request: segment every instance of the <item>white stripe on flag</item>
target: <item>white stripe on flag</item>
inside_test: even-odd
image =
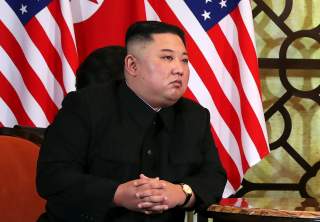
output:
[[[70,1],[60,0],[60,7],[64,20],[66,23],[71,34],[73,41],[73,43],[76,47],[76,42],[75,38],[74,27],[72,15],[71,4],[70,6]]]
[[[229,181],[227,179],[227,181],[222,197],[224,198],[228,198],[228,197],[236,192],[235,190]]]
[[[160,19],[156,12],[155,11],[150,4],[148,0],[146,0],[144,1],[145,5],[146,15],[146,19],[149,20],[160,21]]]
[[[34,44],[30,37],[24,28],[22,24],[16,15],[8,5],[5,1],[0,1],[0,12],[1,10],[0,18],[4,24],[10,31],[15,37],[17,41],[22,49],[26,59],[37,75],[46,89],[49,95],[56,105],[57,107],[61,107],[61,102],[64,96],[63,91],[61,87],[54,77],[41,54],[38,49]],[[28,44],[28,48],[23,46]]]
[[[244,58],[240,49],[239,42],[237,41],[233,41],[234,38],[238,39],[238,31],[234,22],[231,16],[227,16],[222,20],[221,20],[219,24],[224,33],[227,40],[232,47],[236,54],[239,65],[240,74],[241,80],[242,85],[247,98],[252,108],[257,115],[256,116],[259,122],[260,126],[265,129],[265,120],[263,115],[263,111],[261,98],[259,92],[260,91],[257,87],[257,85],[253,77],[254,74],[251,72]],[[264,130],[264,135],[267,142],[267,134]],[[234,29],[230,29],[231,24],[233,25]]]
[[[59,27],[52,15],[48,9],[49,8],[45,8],[37,14],[36,17],[39,22],[46,33],[51,43],[55,48],[59,55],[62,63],[62,70],[64,85],[66,89],[67,93],[68,92],[75,90],[75,75],[72,70],[72,69],[65,56],[61,45],[61,32]]]
[[[256,44],[255,39],[252,13],[247,13],[250,12],[251,12],[251,8],[250,1],[240,1],[239,6],[240,13],[246,27],[250,36],[252,44],[253,44],[255,50],[256,52]],[[257,110],[257,113],[261,113],[263,115],[259,115],[258,118],[261,125],[262,130],[266,141],[268,146],[268,136],[265,121],[263,113],[262,101],[260,96],[259,94],[260,106],[261,108]],[[260,90],[260,89],[255,89],[257,90],[257,94]]]
[[[216,107],[207,89],[202,81],[199,77],[196,71],[191,64],[189,64],[190,70],[189,88],[193,93],[201,105],[207,108],[210,112],[210,121],[213,128],[220,139],[220,140],[230,157],[233,161],[238,169],[238,173],[242,179],[243,176],[243,172],[241,158],[239,150],[238,144],[232,133],[227,125],[224,121]]]
[[[11,110],[3,100],[0,96],[0,111],[1,109],[0,116],[0,121],[4,126],[8,127],[12,127],[17,124],[18,124],[17,120]]]
[[[262,113],[260,96],[257,89],[256,84],[241,52],[238,40],[238,33],[235,25],[231,17],[229,15],[222,19],[219,23],[220,27],[223,32],[225,37],[232,48],[236,56],[238,61],[242,87],[245,93],[245,95],[249,102],[252,108],[255,112]],[[250,166],[254,165],[261,160],[260,156],[257,150],[258,149],[253,142],[246,129],[242,118],[240,118],[240,122],[242,130],[241,131],[241,135],[245,156]],[[256,115],[259,120],[260,127],[261,126],[266,123],[262,120],[261,115]],[[238,113],[239,116],[243,114]]]
[[[252,17],[250,1],[248,0],[241,0],[238,5],[241,16],[247,29],[254,47],[255,47],[255,51],[256,50],[254,30],[253,21],[253,17]]]
[[[0,59],[1,61],[0,66],[0,70],[8,81],[12,86],[15,90],[19,97],[23,107],[25,111],[28,115],[31,120],[36,126],[41,127],[46,127],[49,123],[43,111],[37,102],[26,87],[19,71],[15,65],[7,54],[1,46],[0,48]]]

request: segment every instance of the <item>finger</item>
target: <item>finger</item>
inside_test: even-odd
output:
[[[142,210],[140,211],[139,212],[149,215],[154,213],[152,211],[144,210]]]
[[[134,180],[134,184],[133,182],[134,186],[138,187],[139,186],[140,186],[150,183],[151,179],[138,179]]]
[[[136,188],[136,194],[138,194],[138,196],[142,198],[145,197],[153,195],[160,195],[164,193],[165,191],[161,186],[145,185],[146,186],[141,186]]]
[[[147,183],[142,184],[142,180],[139,186],[135,186],[138,187],[139,187],[140,190],[147,189],[161,189],[165,188],[165,184],[161,182],[158,180],[154,180],[150,181]]]
[[[157,205],[157,203],[147,202],[142,202],[140,203],[136,206],[140,209],[148,210],[146,209],[151,208]]]
[[[159,180],[155,180],[150,183],[149,184],[150,188],[155,189],[161,189],[165,188],[165,184],[159,181]]]
[[[150,178],[144,175],[145,174],[141,174],[139,175],[140,179],[148,179]]]
[[[159,213],[164,211],[167,210],[168,210],[168,205],[164,204],[157,204],[149,202],[145,202],[140,204],[139,203],[138,208],[144,211],[150,211],[154,213],[155,212]]]
[[[160,183],[160,182],[159,178],[142,178],[134,180],[134,186],[139,187],[137,186],[142,186],[142,185],[155,183],[156,184]],[[166,184],[162,182],[161,183],[163,187]]]
[[[138,187],[137,186],[137,191],[142,192],[140,191],[153,190],[159,190],[164,189],[164,187],[162,183],[155,182],[151,182],[151,183],[144,184]]]
[[[144,190],[140,192],[138,192],[136,193],[136,197],[140,199],[142,199],[153,195],[153,194],[152,190]]]
[[[144,202],[148,202],[157,203],[161,203],[167,200],[168,198],[165,196],[161,195],[158,195],[154,196],[149,196],[144,198],[140,198],[141,202],[139,203]]]
[[[168,182],[164,180],[159,180],[159,183],[161,183],[163,187],[166,187]]]
[[[155,205],[152,207],[148,208],[148,211],[152,211],[153,213],[157,212],[158,213],[162,213],[162,212],[167,210],[169,209],[168,205]]]

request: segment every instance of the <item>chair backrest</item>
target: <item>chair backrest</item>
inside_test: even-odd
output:
[[[32,127],[17,125],[16,124],[13,128],[7,127],[0,127],[0,135],[5,135],[19,137],[26,139],[36,144],[41,145],[42,141],[43,141],[46,128]]]
[[[34,222],[44,210],[45,202],[37,193],[35,184],[36,170],[36,164],[39,152],[39,145],[22,138],[4,135],[0,135],[0,213],[1,211],[0,221],[13,222],[21,221],[26,222]]]

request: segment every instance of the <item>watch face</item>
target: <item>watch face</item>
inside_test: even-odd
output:
[[[192,191],[191,187],[186,184],[183,184],[183,189],[186,193],[191,194],[192,192]]]

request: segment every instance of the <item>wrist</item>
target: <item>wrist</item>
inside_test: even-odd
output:
[[[179,197],[177,205],[178,207],[182,206],[186,199],[186,196],[183,190],[182,191],[182,186],[180,184],[176,184],[176,187],[178,191],[177,193],[179,194]]]
[[[188,204],[190,201],[192,197],[193,193],[193,192],[190,186],[186,184],[182,183],[180,183],[179,186],[180,186],[182,191],[184,195],[183,202],[179,204],[180,207],[184,207],[189,205]]]

